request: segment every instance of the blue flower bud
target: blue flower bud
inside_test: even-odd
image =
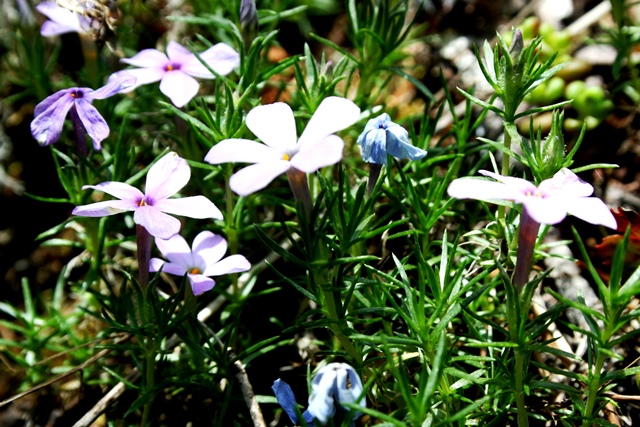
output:
[[[412,160],[417,160],[425,156],[427,152],[412,145],[409,140],[408,132],[401,126],[391,121],[389,115],[385,113],[379,117],[369,120],[364,130],[358,138],[357,143],[361,146],[363,159],[366,162],[384,165],[387,163],[387,153],[398,158],[408,158]]]

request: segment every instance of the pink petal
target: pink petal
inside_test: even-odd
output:
[[[199,54],[200,58],[206,62],[215,72],[223,76],[228,74],[234,69],[239,66],[240,62],[239,54],[231,47],[223,43],[219,43],[214,46]],[[194,77],[206,79],[210,79],[215,77],[198,59],[194,54],[183,63],[181,70]]]
[[[199,219],[211,218],[216,219],[223,219],[223,216],[221,212],[210,200],[203,196],[193,196],[188,197],[169,199],[164,199],[160,200],[154,204],[155,207],[164,212],[176,215]]]
[[[517,189],[502,183],[476,178],[460,178],[452,181],[447,190],[449,196],[460,199],[495,200],[520,200],[524,198],[522,192]]]
[[[119,61],[121,62],[138,67],[145,68],[151,68],[162,69],[170,63],[169,58],[164,53],[159,51],[155,49],[144,49],[137,54],[131,58],[124,58]]]
[[[162,78],[160,85],[161,92],[168,96],[176,107],[180,108],[187,104],[193,97],[197,95],[199,88],[199,84],[196,80],[185,73],[175,69],[174,71],[166,72]]]
[[[145,193],[147,198],[151,199],[151,203],[156,204],[162,200],[175,194],[187,184],[190,178],[190,169],[186,161],[180,157],[174,152],[170,152],[157,161],[148,171],[146,179],[146,188]]]
[[[158,238],[155,239],[156,245],[161,253],[170,261],[186,269],[187,269],[191,266],[192,262],[191,250],[185,239],[181,235],[177,234],[166,240]]]
[[[287,171],[290,167],[290,162],[282,160],[270,162],[258,163],[244,168],[234,174],[229,181],[230,188],[240,196],[246,196],[265,187],[275,178],[279,175]]]
[[[63,34],[75,32],[82,33],[86,32],[78,25],[71,25],[64,23],[60,23],[50,20],[43,22],[41,29],[41,35],[44,37],[51,37]]]
[[[236,162],[257,163],[261,162],[282,160],[283,156],[280,152],[268,146],[254,141],[243,139],[228,139],[221,141],[211,148],[203,160],[211,164],[220,164],[230,162]]]
[[[132,206],[130,202],[126,200],[112,200],[108,201],[99,202],[87,205],[78,206],[72,210],[73,215],[92,217],[99,217],[108,216],[128,211],[132,211],[136,209],[136,206]]]
[[[150,272],[155,272],[160,271],[161,267],[164,273],[166,273],[178,276],[184,276],[187,271],[181,266],[176,264],[166,262],[163,260],[156,258],[152,258],[150,261]]]
[[[191,283],[193,294],[197,296],[203,293],[212,289],[215,285],[215,281],[203,275],[199,274],[188,274],[187,276]]]
[[[128,93],[143,85],[160,81],[166,72],[161,68],[143,68],[139,69],[131,69],[123,70],[114,74],[126,73],[132,76],[136,79],[134,84],[125,88],[121,90],[121,93]]]
[[[101,147],[100,143],[109,136],[110,130],[107,123],[97,110],[85,98],[78,98],[75,102],[78,115],[87,133],[92,140],[95,149],[99,150]]]
[[[52,1],[45,1],[36,6],[36,8],[39,12],[46,16],[51,21],[46,21],[41,28],[41,35],[47,37],[72,32],[86,33],[86,29],[81,24],[80,17],[75,13],[68,9],[63,7]]]
[[[298,142],[298,146],[301,147],[306,144],[318,141],[329,135],[346,128],[352,125],[358,121],[360,114],[360,108],[354,103],[347,99],[333,96],[324,99],[318,107],[307,125]]]
[[[182,70],[184,64],[190,60],[194,55],[190,50],[185,47],[174,41],[170,41],[167,46],[166,51],[167,51],[167,55],[171,63],[175,65],[179,65],[181,70]]]
[[[581,179],[574,173],[568,169],[564,168],[555,174],[553,178],[545,180],[540,184],[539,189],[542,194],[548,196],[573,198],[578,197],[590,197],[594,190],[592,186]]]
[[[258,106],[252,109],[247,115],[246,120],[246,124],[249,129],[268,146],[273,148],[282,154],[287,153],[292,154],[296,149],[296,126],[294,116],[290,107],[284,103],[278,102],[271,104]]]
[[[246,271],[250,269],[251,265],[245,257],[241,255],[232,255],[212,265],[208,266],[203,274],[210,276],[216,276]]]
[[[219,235],[217,235],[209,231],[203,231],[197,235],[192,244],[192,252],[202,258],[202,259],[206,266],[212,265],[219,261],[223,257],[227,250],[227,241]]]
[[[614,230],[617,230],[617,223],[613,215],[610,210],[602,200],[594,197],[585,197],[583,198],[579,198],[569,201],[567,201],[566,206],[568,213],[592,224],[605,226]]]
[[[524,208],[532,219],[541,224],[547,224],[552,225],[561,222],[566,216],[566,209],[556,198],[543,198],[532,196],[534,197],[526,197],[523,203]]]
[[[168,239],[176,234],[180,231],[180,221],[164,213],[152,206],[143,206],[137,208],[134,213],[134,222],[144,227],[152,236],[164,239]]]
[[[342,139],[335,135],[328,135],[322,139],[314,142],[310,142],[301,147],[299,152],[294,155],[291,160],[291,165],[302,172],[311,173],[322,167],[332,165],[339,162],[342,158],[344,143]]]

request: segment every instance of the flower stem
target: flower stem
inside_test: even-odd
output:
[[[382,165],[374,163],[370,163],[370,171],[368,180],[367,185],[367,195],[370,196],[374,189],[378,180],[381,171]]]
[[[514,275],[514,281],[518,289],[518,295],[520,295],[528,279],[532,264],[532,259],[538,232],[540,224],[531,218],[523,206],[520,222],[518,242],[516,267]]]
[[[144,406],[141,422],[141,427],[144,427],[148,424],[149,418],[153,403],[153,393],[150,393],[154,386],[155,378],[155,360],[156,352],[155,343],[153,337],[146,337],[145,371],[145,390],[147,394],[147,401]]]
[[[233,172],[233,164],[227,164],[225,170],[225,175],[227,183],[225,191],[226,212],[225,227],[225,232],[227,239],[229,250],[231,254],[237,254],[238,244],[237,230],[236,230],[233,212],[235,207],[235,202],[233,193],[229,185],[229,179]],[[234,297],[239,297],[238,278],[237,274],[231,274],[233,293]]]
[[[139,283],[144,293],[149,282],[149,268],[151,245],[151,236],[147,230],[142,226],[136,223],[136,233],[137,253],[139,276]]]
[[[503,158],[501,170],[501,176],[509,176],[510,162],[510,156],[505,152],[503,152]],[[498,217],[497,219],[500,230],[504,233],[505,221],[505,207],[499,204],[498,209]],[[504,143],[504,147],[509,150],[511,149],[511,137],[508,131],[506,130],[507,122],[505,122]]]
[[[297,202],[302,203],[306,211],[306,218],[309,219],[312,211],[312,204],[308,182],[306,173],[292,167],[287,171],[287,175],[292,191]]]

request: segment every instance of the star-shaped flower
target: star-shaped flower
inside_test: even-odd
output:
[[[208,231],[203,231],[195,237],[191,249],[183,237],[178,234],[167,240],[155,238],[156,245],[162,254],[170,261],[168,262],[155,257],[150,260],[150,272],[157,272],[162,268],[163,272],[179,276],[187,275],[191,285],[194,295],[198,295],[213,288],[216,282],[208,276],[217,276],[250,270],[251,265],[243,255],[232,255],[226,258],[222,259],[227,250],[227,242],[220,236]]]
[[[186,161],[172,151],[161,158],[150,168],[147,175],[145,193],[130,185],[118,182],[106,182],[96,185],[84,185],[83,189],[93,189],[102,191],[115,197],[120,200],[110,200],[76,207],[71,214],[82,216],[95,217],[107,216],[128,211],[134,211],[134,222],[144,227],[152,236],[168,240],[180,231],[180,221],[167,214],[178,215],[201,219],[206,218],[222,219],[222,213],[213,203],[203,196],[197,196],[169,199],[188,183],[190,176],[190,169]]]
[[[321,102],[298,140],[295,121],[292,109],[286,104],[280,102],[256,107],[249,112],[246,118],[246,125],[264,144],[245,139],[228,139],[221,141],[212,148],[205,157],[205,161],[212,164],[218,164],[230,162],[245,162],[254,164],[239,171],[232,176],[229,183],[232,190],[241,196],[245,196],[266,187],[274,178],[292,168],[307,173],[312,173],[322,167],[334,164],[341,160],[344,143],[342,139],[332,133],[347,128],[359,119],[360,109],[350,100],[338,97],[328,97]]]
[[[607,206],[599,199],[595,197],[590,197],[594,190],[592,186],[582,180],[568,169],[563,168],[551,178],[543,181],[537,187],[532,183],[523,179],[503,176],[484,170],[478,171],[483,175],[494,178],[497,182],[471,178],[462,178],[452,181],[447,190],[451,197],[462,199],[466,198],[484,200],[507,200],[522,204],[531,218],[541,224],[557,224],[570,214],[590,223],[616,229],[617,225],[615,219]]]
[[[49,37],[72,32],[77,32],[82,34],[90,32],[91,26],[91,22],[89,18],[59,5],[53,1],[46,1],[37,5],[36,9],[50,20],[45,21],[41,28],[41,35],[45,37]],[[78,3],[77,8],[81,7]]]
[[[59,91],[45,99],[36,106],[34,112],[35,117],[31,124],[31,133],[41,146],[47,146],[56,142],[60,137],[66,115],[70,112],[75,129],[84,129],[91,138],[95,149],[100,151],[102,142],[109,134],[109,128],[106,122],[97,110],[91,104],[93,100],[107,98],[135,84],[135,77],[127,73],[118,73],[111,76],[106,85],[95,91],[89,88],[72,88]]]
[[[366,162],[383,165],[387,165],[387,153],[398,158],[408,158],[412,160],[417,160],[425,156],[427,152],[419,148],[415,147],[410,143],[408,133],[403,127],[391,121],[389,115],[385,113],[378,117],[369,120],[364,130],[358,138],[357,143],[361,146],[363,159]]]
[[[141,68],[125,70],[137,78],[136,84],[125,91],[129,92],[142,85],[160,81],[160,91],[169,97],[175,106],[182,107],[188,103],[197,93],[199,89],[199,83],[193,78],[212,79],[216,77],[200,61],[196,55],[178,43],[172,41],[167,45],[166,54],[155,49],[147,49],[143,50],[131,58],[120,59],[122,62]],[[226,75],[240,65],[239,54],[229,46],[223,43],[219,43],[199,54],[200,58],[213,70],[220,75]]]

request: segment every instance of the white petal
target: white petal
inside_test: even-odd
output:
[[[610,210],[602,200],[594,197],[584,197],[582,198],[577,198],[566,203],[567,211],[570,214],[592,224],[605,226],[614,230],[617,230],[617,222]]]
[[[174,41],[170,41],[168,44],[166,49],[168,58],[173,65],[178,65],[182,71],[183,65],[189,61],[194,55],[190,50],[185,47]]]
[[[359,119],[360,113],[360,108],[354,103],[346,98],[334,97],[328,97],[323,100],[311,118],[300,138],[298,142],[299,148],[305,144],[318,141],[329,135],[353,125]]]
[[[214,264],[215,265],[208,266],[204,273],[205,275],[210,276],[217,276],[221,275],[234,273],[247,271],[251,268],[251,264],[249,262],[244,256],[235,254],[237,255],[232,255]]]
[[[155,239],[156,245],[161,253],[170,261],[181,266],[186,269],[190,267],[192,263],[191,250],[184,238],[181,235],[177,234],[166,240],[158,238]]]
[[[219,43],[203,52],[198,55],[206,62],[212,70],[223,76],[229,74],[235,68],[239,66],[240,62],[239,54],[229,46],[223,43]],[[210,79],[215,77],[198,59],[195,55],[193,55],[185,61],[181,68],[181,70],[190,75],[199,78]]]
[[[247,127],[259,138],[267,145],[275,149],[279,152],[292,154],[296,147],[296,126],[294,116],[290,107],[284,103],[279,102],[271,104],[258,106],[254,108],[247,114],[246,121]]]
[[[224,238],[209,231],[203,231],[196,236],[192,244],[192,252],[203,259],[206,266],[212,265],[221,260],[227,250],[227,243]]]
[[[210,200],[203,196],[193,196],[188,197],[169,199],[163,199],[157,202],[154,206],[164,212],[176,215],[199,219],[211,218],[216,219],[223,219],[222,213]]]
[[[145,68],[154,68],[161,69],[170,63],[169,59],[166,54],[155,49],[144,49],[137,54],[131,58],[124,58],[119,61],[121,62],[138,67]]]
[[[307,173],[311,173],[325,166],[336,164],[342,159],[344,143],[342,139],[335,135],[329,135],[318,141],[309,143],[301,147],[300,151],[293,156],[291,160],[291,165],[299,170]]]
[[[108,216],[128,211],[133,211],[138,207],[125,200],[111,200],[107,201],[99,202],[87,205],[78,206],[72,210],[72,214],[77,216],[98,217]]]
[[[146,179],[146,183],[145,194],[149,204],[154,204],[162,200],[175,194],[187,184],[190,178],[190,169],[186,161],[174,152],[170,152],[157,161],[148,171]]]
[[[568,169],[563,168],[554,175],[553,178],[545,180],[540,184],[539,189],[543,195],[566,198],[586,197],[591,196],[594,190],[592,186],[578,177],[577,175]]]
[[[166,72],[160,68],[143,68],[139,69],[129,69],[121,71],[115,74],[126,73],[133,76],[136,79],[134,84],[122,90],[121,89],[121,93],[128,93],[143,85],[160,81]]]
[[[264,144],[249,140],[243,139],[228,139],[221,141],[211,148],[203,160],[211,164],[220,164],[230,162],[237,162],[256,163],[275,160],[282,160],[282,154],[276,150]]]
[[[215,281],[210,278],[200,274],[188,274],[187,277],[189,278],[192,288],[193,294],[197,296],[211,289],[215,286]]]
[[[520,200],[525,196],[517,189],[502,183],[478,178],[465,177],[453,180],[447,190],[449,196],[460,199],[495,200]]]
[[[199,83],[192,77],[181,71],[175,70],[174,71],[166,72],[162,78],[160,85],[161,92],[168,96],[176,107],[180,108],[187,104],[193,97],[197,95],[199,88]]]
[[[155,272],[160,271],[161,267],[164,273],[166,273],[178,276],[183,276],[187,271],[182,266],[172,263],[166,262],[160,259],[156,258],[152,258],[150,261],[150,272]]]
[[[164,239],[168,239],[177,234],[180,230],[180,221],[170,216],[151,206],[143,206],[136,209],[134,213],[134,222],[144,227],[152,236]]]
[[[547,224],[552,225],[561,222],[566,216],[567,211],[562,202],[555,198],[542,198],[533,196],[525,198],[523,205],[530,217],[537,222],[541,224]]]
[[[287,171],[290,167],[290,162],[282,160],[281,161],[258,163],[244,168],[237,172],[230,178],[229,183],[232,190],[241,196],[246,196],[265,187],[275,178],[279,175]]]
[[[119,199],[130,201],[135,207],[141,201],[144,196],[142,192],[136,188],[130,185],[123,183],[110,181],[108,182],[104,182],[97,185],[86,185],[81,188],[84,189],[92,189],[101,191],[106,193]]]

